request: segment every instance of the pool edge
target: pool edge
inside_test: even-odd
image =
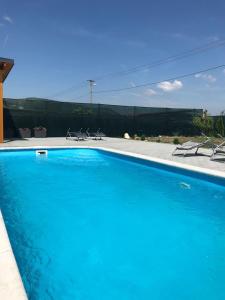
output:
[[[110,148],[100,147],[93,147],[93,149],[98,149],[106,151],[123,155],[129,157],[133,157],[152,162],[171,167],[185,170],[197,173],[208,175],[214,177],[221,178],[225,179],[225,172],[210,169],[182,163],[168,160],[154,157],[126,151],[118,150]]]
[[[0,235],[1,239],[0,248],[0,299],[5,300],[28,300],[22,280],[20,274],[13,252],[9,239],[6,228],[4,220],[0,209]]]
[[[119,150],[112,148],[105,147],[99,146],[90,146],[85,145],[81,146],[39,146],[17,147],[0,147],[0,152],[3,151],[27,150],[48,149],[90,149],[108,151],[108,152],[120,154],[125,156],[138,158],[144,160],[146,160],[150,162],[154,162],[159,164],[177,168],[180,169],[186,170],[198,173],[201,173],[215,177],[224,178],[225,180],[225,172],[200,167],[183,163],[168,160],[154,157],[127,151]]]

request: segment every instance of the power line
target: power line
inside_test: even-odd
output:
[[[221,47],[225,45],[225,39],[219,39],[221,40],[211,42],[199,47],[193,48],[177,54],[170,56],[167,57],[163,59],[157,60],[151,63],[139,65],[123,71],[114,72],[103,75],[95,78],[95,80],[101,80],[107,77],[111,77],[128,75],[132,73],[139,72],[141,69],[146,68],[150,69],[161,65],[169,63],[186,58],[192,56],[196,55],[200,53],[205,52],[211,49]]]
[[[85,100],[88,99],[88,92],[86,92],[82,94],[78,94],[80,95],[75,98],[82,99],[80,98],[85,98]]]
[[[214,70],[224,67],[225,67],[225,64],[221,64],[223,65],[219,65],[205,69],[197,71],[190,73],[184,74],[179,76],[173,77],[158,81],[147,83],[145,83],[130,87],[126,87],[122,88],[107,90],[100,90],[95,92],[95,94],[106,93],[114,92],[118,92],[128,90],[137,88],[146,86],[150,86],[154,85],[167,81],[171,81],[179,79],[182,79],[188,77],[193,76],[197,74],[203,73]]]
[[[56,92],[56,93],[51,95],[50,98],[53,97],[57,97],[70,92],[71,91],[75,90],[73,89],[78,89],[78,90],[85,86],[86,86],[86,81],[83,81],[79,84],[73,85],[70,87],[66,89],[64,89],[60,91]]]
[[[117,77],[124,76],[141,71],[144,67],[149,69],[166,64],[189,57],[196,55],[200,53],[205,52],[212,49],[224,46],[225,44],[225,39],[219,39],[221,40],[214,41],[206,44],[202,46],[193,48],[177,54],[166,57],[166,58],[154,61],[151,63],[144,64],[133,67],[123,71],[112,72],[104,75],[100,76],[94,78],[95,81],[99,81],[105,78],[110,77]],[[81,81],[81,83],[79,84],[73,85],[70,87],[66,89],[64,89],[50,96],[50,98],[53,97],[57,97],[62,95],[73,91],[76,89],[80,89],[86,85],[86,81]]]

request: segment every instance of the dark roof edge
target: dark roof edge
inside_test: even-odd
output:
[[[14,64],[14,60],[12,59],[11,59],[0,57],[0,63],[1,61],[4,62],[2,61],[9,63]]]

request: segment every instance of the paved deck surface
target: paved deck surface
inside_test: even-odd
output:
[[[77,142],[77,141],[66,140],[65,138],[30,138],[32,139],[10,141],[0,144],[0,148],[3,147],[23,147],[42,146],[46,147],[51,146],[97,146],[115,149],[149,156],[178,162],[199,167],[225,172],[225,158],[219,162],[215,161],[210,161],[211,150],[205,149],[200,149],[198,156],[192,155],[187,157],[177,156],[172,156],[171,154],[175,148],[175,145],[160,143],[156,143],[144,141],[140,141],[128,140],[116,138],[106,138],[101,141],[90,140],[82,141]]]

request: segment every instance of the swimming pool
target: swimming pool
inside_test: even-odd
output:
[[[106,152],[92,149],[66,149],[62,150],[48,150],[48,157],[36,157],[35,151],[9,151],[0,153],[0,204],[12,246],[29,299],[35,300],[102,299],[144,299],[174,299],[207,299],[225,299],[225,186],[223,180],[218,181],[199,176],[192,177],[190,173],[176,172],[172,169]]]

